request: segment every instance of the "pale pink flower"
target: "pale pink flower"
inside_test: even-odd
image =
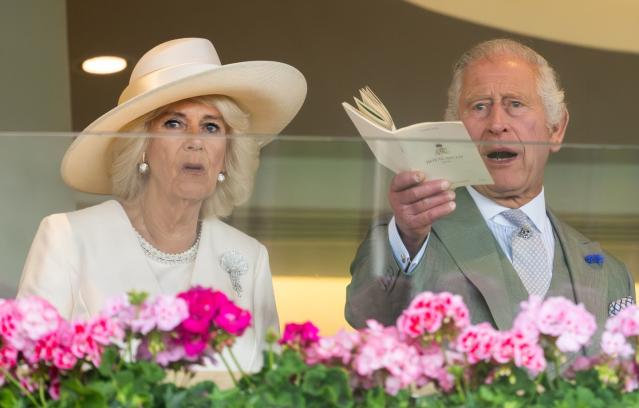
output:
[[[305,359],[308,364],[338,362],[343,365],[348,365],[352,358],[354,349],[358,346],[361,340],[359,332],[349,332],[345,330],[339,330],[334,337],[321,337],[307,347]]]
[[[553,297],[543,302],[536,315],[537,326],[540,332],[544,334],[556,337],[561,335],[565,328],[565,321],[574,304],[565,298],[557,297]]]
[[[419,348],[421,361],[420,363],[423,373],[427,379],[438,379],[441,370],[445,363],[445,355],[440,345],[436,343],[432,343],[425,347]],[[423,386],[427,381],[423,381],[417,385]]]
[[[618,357],[627,358],[631,356],[634,352],[630,344],[626,340],[622,333],[617,333],[605,331],[602,336],[601,346],[603,352],[613,357]]]
[[[155,361],[162,366],[168,366],[170,363],[181,360],[186,358],[186,354],[183,347],[180,347],[176,345],[170,345],[168,343],[166,349],[158,352],[155,358]]]
[[[391,376],[387,376],[384,382],[384,388],[387,393],[391,395],[397,395],[398,392],[402,389],[402,385],[403,385],[400,379],[396,377]]]
[[[517,315],[513,324],[513,331],[516,332],[518,337],[522,337],[527,339],[531,342],[537,343],[540,334],[537,326],[536,317],[534,314],[527,311],[522,311]]]
[[[559,297],[550,298],[543,302],[536,296],[531,296],[530,300],[521,303],[521,311],[514,321],[513,328],[518,331],[520,336],[526,337],[533,342],[537,342],[540,334],[554,339],[556,347],[563,352],[577,352],[582,347],[586,345],[596,330],[596,322],[593,315],[586,310],[583,304],[576,305],[567,299]]]
[[[188,305],[184,299],[166,295],[162,295],[157,297],[152,307],[152,312],[157,323],[157,328],[162,331],[170,331],[179,325],[182,321],[188,317]]]
[[[391,326],[386,328],[374,321],[368,320],[368,328],[361,332],[361,342],[352,361],[353,371],[360,376],[361,383],[365,387],[375,383],[375,379],[383,378],[386,391],[394,395],[400,390],[416,382],[423,372],[420,363],[419,353],[415,347],[401,340],[399,333],[396,327]]]
[[[110,298],[106,301],[105,305],[100,314],[102,316],[110,318],[118,322],[123,327],[129,327],[136,314],[135,307],[130,304],[128,296],[124,294]]]
[[[59,315],[56,309],[43,299],[34,297],[16,300],[17,309],[21,316],[20,326],[23,333],[31,340],[35,341],[57,329],[62,319]]]
[[[124,329],[117,320],[98,315],[87,322],[87,329],[94,341],[105,346],[111,344],[115,341],[121,341],[124,337]]]
[[[624,378],[624,392],[628,393],[637,390],[639,387],[639,381],[636,377],[632,376],[628,376]]]
[[[156,320],[153,308],[146,300],[138,309],[136,314],[130,323],[130,326],[133,331],[145,335],[147,334],[156,327]]]
[[[622,334],[626,337],[636,336],[639,335],[639,309],[636,305],[632,305],[626,308],[619,313],[620,319],[620,330]]]
[[[455,385],[455,378],[447,369],[443,368],[439,370],[436,380],[439,386],[443,391],[448,392],[452,391]]]

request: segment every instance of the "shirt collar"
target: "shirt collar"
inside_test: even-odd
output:
[[[510,208],[498,204],[489,198],[481,194],[471,186],[466,186],[468,191],[479,210],[482,216],[486,222],[491,221],[502,225],[511,226],[513,225],[500,214]],[[541,192],[529,202],[520,208],[529,218],[537,229],[540,231],[547,217],[545,203],[544,190],[542,186]]]

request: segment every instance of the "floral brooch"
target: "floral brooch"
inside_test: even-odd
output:
[[[221,266],[229,275],[233,289],[237,294],[238,298],[242,296],[243,288],[241,284],[240,277],[248,271],[248,263],[242,254],[235,250],[231,250],[224,253],[220,256],[219,261]]]

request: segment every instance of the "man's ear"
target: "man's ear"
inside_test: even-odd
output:
[[[563,141],[569,120],[569,113],[567,109],[565,109],[562,119],[550,129],[550,138],[549,140],[551,144],[550,151],[554,153],[558,152],[560,150],[561,146],[560,146]]]

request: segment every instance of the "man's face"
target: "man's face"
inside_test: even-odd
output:
[[[542,101],[537,91],[536,68],[520,58],[506,54],[476,61],[467,67],[463,76],[458,109],[460,116],[473,141],[491,142],[479,146],[479,150],[486,165],[496,184],[476,187],[483,195],[495,199],[513,199],[522,205],[541,192],[544,168],[550,152],[560,150],[558,145],[550,146],[542,143],[562,143],[567,118],[552,129],[548,129],[546,115]]]

